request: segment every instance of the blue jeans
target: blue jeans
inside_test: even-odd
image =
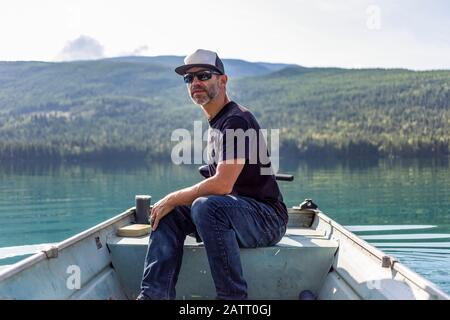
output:
[[[241,264],[239,247],[252,248],[276,245],[285,234],[286,226],[282,218],[273,208],[266,204],[247,197],[228,195],[224,196],[213,195],[198,198],[189,206],[178,206],[161,220],[157,229],[151,233],[145,264],[141,289],[141,293],[152,299],[175,299],[176,295],[175,287],[181,267],[184,241],[187,235],[198,231],[205,247],[218,299],[247,299],[247,284],[244,278]]]

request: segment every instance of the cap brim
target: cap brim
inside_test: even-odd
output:
[[[186,74],[187,70],[194,67],[202,67],[215,70],[216,71],[222,74],[224,73],[214,65],[206,64],[190,64],[188,65],[183,65],[176,68],[175,67],[175,72],[180,75],[182,75]]]

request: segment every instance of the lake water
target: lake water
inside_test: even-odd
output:
[[[446,292],[450,293],[450,168],[448,159],[434,160],[382,160],[339,161],[316,161],[289,163],[281,161],[281,172],[295,174],[295,182],[279,182],[288,206],[297,205],[306,198],[312,198],[324,213],[389,254],[396,256],[405,265],[439,285]],[[160,163],[141,165],[121,163],[111,164],[20,165],[0,163],[0,248],[34,244],[58,242],[134,206],[134,196],[138,194],[151,194],[154,202],[172,190],[190,185],[201,179],[195,166],[178,166]],[[0,265],[13,263],[24,256],[12,258],[3,254],[4,259],[0,259]]]

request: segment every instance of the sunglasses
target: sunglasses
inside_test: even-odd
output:
[[[200,71],[193,73],[188,73],[183,76],[185,84],[189,84],[193,82],[195,77],[200,81],[206,81],[210,79],[211,79],[213,74],[220,75],[222,74],[217,72],[206,70],[202,70],[204,71]]]

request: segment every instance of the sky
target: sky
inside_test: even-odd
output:
[[[370,67],[393,68],[405,68],[417,70],[450,69],[450,1],[444,0],[239,0],[216,1],[212,0],[123,0],[1,0],[0,5],[0,61],[32,60],[43,61],[65,61],[129,55],[186,55],[200,48],[216,51],[220,57],[269,62],[292,63],[310,67],[328,67],[363,68]]]

